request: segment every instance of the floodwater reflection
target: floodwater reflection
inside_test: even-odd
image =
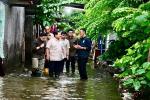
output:
[[[111,77],[106,73],[102,71],[99,69],[91,69],[89,66],[88,70],[89,74],[89,79],[86,81],[80,81],[79,78],[78,73],[74,74],[76,75],[72,77],[72,76],[63,75],[60,77],[61,78],[56,80],[48,77],[29,77],[31,76],[20,74],[22,75],[17,75],[16,73],[12,73],[8,75],[7,75],[3,78],[0,79],[0,98],[3,98],[7,100],[121,100],[121,98],[117,90],[117,83],[113,81]]]

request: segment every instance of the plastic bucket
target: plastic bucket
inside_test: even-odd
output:
[[[49,68],[44,68],[44,71],[43,72],[45,76],[48,76],[49,74]]]
[[[38,58],[32,58],[32,68],[38,68]]]

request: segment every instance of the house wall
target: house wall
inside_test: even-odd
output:
[[[5,21],[4,33],[3,48],[2,48],[4,52],[3,51],[4,56],[5,57],[3,57],[7,66],[11,65],[12,66],[17,66],[21,64],[23,61],[24,63],[24,56],[25,52],[24,47],[25,47],[25,43],[24,39],[25,41],[24,27],[25,13],[25,9],[24,7],[20,7],[10,6],[9,5],[5,3],[0,1],[0,3],[3,3],[4,7],[5,16],[5,20],[4,23]]]

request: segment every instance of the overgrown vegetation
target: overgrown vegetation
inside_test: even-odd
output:
[[[147,9],[150,4],[150,2],[149,2],[145,4],[141,4],[138,9],[137,7],[131,14],[128,14],[125,16],[119,18],[115,21],[113,23],[113,27],[120,37],[124,37],[129,39],[130,41],[134,41],[134,44],[126,50],[127,52],[128,53],[121,58],[122,59],[117,59],[115,62],[114,66],[123,69],[123,71],[122,73],[118,75],[118,77],[123,79],[123,85],[128,88],[132,88],[136,91],[138,91],[144,88],[150,87],[150,71],[149,73],[150,64],[147,60],[148,55],[148,51],[150,47],[150,37],[149,39],[150,33],[150,9]],[[134,9],[132,8],[127,8],[130,9]]]
[[[148,88],[146,87],[150,87],[150,76],[150,71],[149,73],[150,64],[147,60],[148,55],[148,51],[150,47],[150,37],[149,39],[150,33],[150,12],[149,10],[150,2],[147,2],[147,3],[139,5],[139,7],[138,8],[128,7],[119,7],[113,10],[111,14],[115,20],[113,20],[112,25],[112,27],[117,34],[118,38],[119,39],[112,44],[111,44],[107,52],[99,58],[101,58],[101,60],[105,60],[110,59],[115,61],[114,66],[119,68],[122,69],[122,73],[118,74],[118,77],[122,79],[122,82],[123,86],[133,91],[143,91],[141,90]]]

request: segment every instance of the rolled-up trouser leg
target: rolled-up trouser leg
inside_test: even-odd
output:
[[[38,65],[40,70],[43,70],[44,69],[45,59],[39,59],[39,61]]]
[[[37,69],[39,64],[38,65],[39,61],[38,58],[32,58],[32,68],[33,68]]]

